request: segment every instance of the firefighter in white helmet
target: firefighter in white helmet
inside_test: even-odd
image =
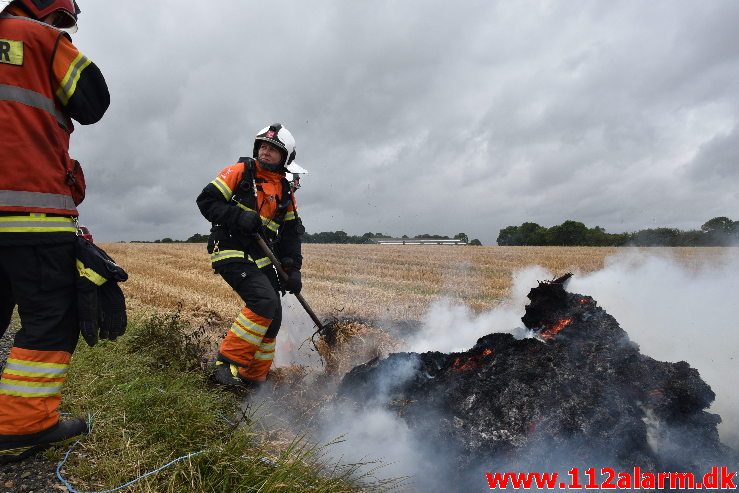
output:
[[[262,129],[254,140],[252,157],[242,157],[236,164],[224,168],[213,181],[206,186],[196,200],[203,216],[212,223],[208,246],[213,269],[239,294],[245,304],[231,326],[220,346],[213,378],[219,384],[231,386],[257,386],[266,379],[275,354],[276,338],[281,325],[282,313],[279,292],[299,293],[302,287],[300,271],[302,265],[301,238],[304,231],[296,206],[294,190],[285,177],[296,156],[294,137],[285,127],[278,123]],[[280,260],[289,277],[288,281],[280,281],[273,266],[253,239],[255,234],[261,234]]]

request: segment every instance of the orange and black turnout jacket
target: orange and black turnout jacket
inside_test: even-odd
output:
[[[82,124],[93,124],[103,116],[110,103],[108,89],[102,74],[94,63],[78,51],[67,34],[51,26],[31,19],[6,13],[0,14],[0,182],[0,244],[27,244],[73,240],[76,229],[72,218],[78,215],[76,206],[81,199],[79,195],[83,179],[78,163],[70,158],[68,151],[73,119]]]
[[[234,226],[242,210],[255,211],[260,215],[265,239],[279,259],[291,258],[298,269],[302,266],[301,239],[304,229],[297,211],[295,199],[284,172],[275,172],[264,169],[255,159],[241,157],[238,163],[223,169],[213,181],[206,186],[196,200],[198,207],[205,218],[213,224],[209,239],[208,248],[213,268],[217,270],[219,266],[235,262],[255,262],[260,269],[272,264],[250,237],[240,234]]]

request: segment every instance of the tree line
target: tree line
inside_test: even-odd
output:
[[[581,222],[570,220],[548,228],[532,222],[526,222],[518,226],[509,226],[500,230],[496,244],[503,246],[651,246],[726,246],[739,244],[739,222],[722,216],[708,220],[697,230],[684,231],[673,228],[662,228],[646,229],[628,233],[607,233],[604,228],[598,226],[589,228]]]
[[[303,243],[362,244],[369,243],[372,238],[391,238],[391,236],[383,233],[376,233],[368,232],[360,236],[350,235],[340,230],[331,232],[305,233],[302,238]],[[402,239],[460,239],[465,243],[478,246],[482,244],[479,239],[474,239],[470,241],[468,235],[464,233],[458,233],[452,237],[433,234],[422,234],[411,237],[403,234]],[[207,243],[209,235],[205,235],[196,233],[183,242],[189,243]],[[181,243],[182,241],[169,238],[154,241],[154,243]]]
[[[322,243],[345,244],[364,244],[368,243],[373,239],[392,238],[392,236],[382,233],[376,233],[368,232],[360,236],[350,235],[343,231],[339,230],[333,232],[305,233],[302,238],[304,243]],[[401,239],[460,239],[464,243],[471,245],[481,245],[481,241],[477,239],[469,240],[467,233],[458,233],[452,237],[441,235],[424,233],[411,237],[407,235],[402,235]]]

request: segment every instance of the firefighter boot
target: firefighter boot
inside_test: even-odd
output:
[[[43,450],[53,444],[64,441],[82,434],[86,434],[90,431],[88,425],[84,420],[77,418],[60,420],[57,424],[46,430],[32,434],[22,435],[0,435],[0,464],[22,460],[38,452]]]
[[[217,360],[215,364],[215,369],[211,376],[212,380],[217,384],[229,387],[236,387],[241,385],[241,381],[238,375],[238,366],[219,360]]]
[[[243,378],[240,374],[238,366],[217,359],[215,369],[211,376],[212,380],[217,384],[233,389],[245,390],[245,391],[258,389],[261,383],[262,382],[256,382]]]

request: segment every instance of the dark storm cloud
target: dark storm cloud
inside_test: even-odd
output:
[[[103,240],[185,238],[208,227],[194,205],[194,198],[221,168],[250,153],[254,134],[269,122],[283,121],[297,138],[298,161],[310,170],[298,195],[299,205],[309,231],[342,229],[355,235],[368,231],[396,234],[465,232],[491,245],[501,227],[530,220],[549,226],[569,218],[619,231],[658,226],[695,227],[716,214],[739,218],[739,198],[736,191],[739,53],[739,3],[730,1],[584,2],[485,1],[331,2],[327,1],[263,3],[223,0],[208,5],[192,2],[138,2],[119,7],[85,2],[77,45],[101,66],[109,83],[113,102],[108,115],[96,126],[80,128],[73,137],[73,151],[86,167],[90,191],[81,216]]]

